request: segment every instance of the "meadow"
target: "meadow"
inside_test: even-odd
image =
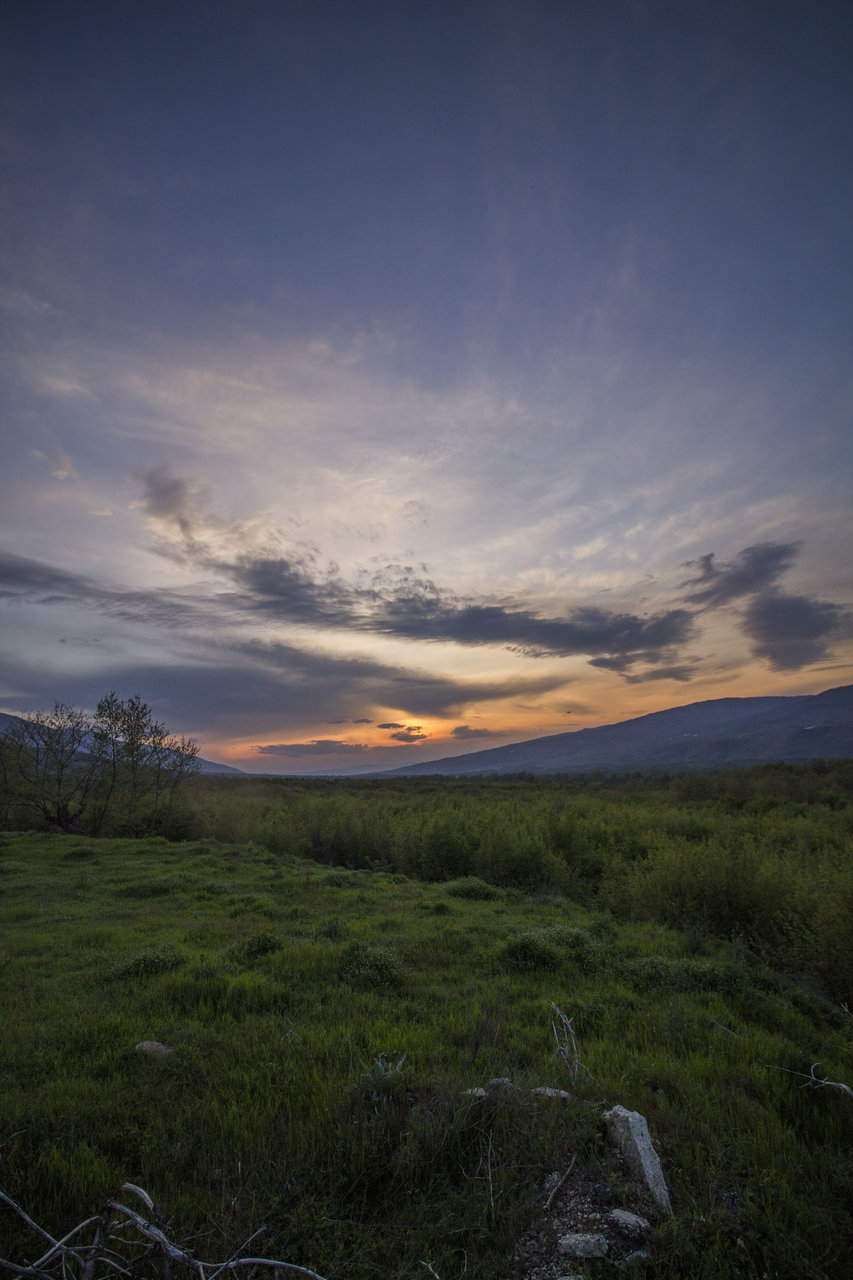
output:
[[[159,834],[103,837],[8,831],[0,837],[0,969],[3,989],[0,1187],[51,1233],[61,1233],[92,1213],[126,1179],[145,1187],[195,1256],[222,1259],[260,1227],[263,1252],[338,1280],[515,1275],[512,1252],[549,1174],[574,1157],[630,1208],[635,1196],[604,1140],[601,1113],[618,1102],[646,1115],[662,1158],[676,1216],[655,1224],[650,1276],[839,1280],[851,1270],[853,1101],[842,1089],[809,1085],[808,1076],[853,1085],[853,1021],[848,1012],[853,958],[853,764],[834,762],[672,778],[424,780],[195,779]],[[40,1252],[21,1220],[0,1205],[0,1257],[22,1266]],[[550,1029],[552,1001],[571,1018],[584,1068],[572,1086]],[[513,1079],[519,1092],[479,1098],[467,1092],[496,1076]],[[540,1084],[571,1091],[568,1103],[530,1094]],[[168,1055],[148,1056],[133,1047],[146,1038],[170,1046]]]

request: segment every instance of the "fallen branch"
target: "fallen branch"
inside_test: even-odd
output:
[[[203,1262],[168,1238],[161,1215],[147,1192],[134,1184],[124,1182],[117,1193],[131,1193],[141,1200],[153,1221],[113,1197],[107,1200],[100,1214],[85,1219],[58,1241],[35,1222],[11,1197],[0,1190],[0,1201],[16,1212],[34,1232],[52,1246],[33,1263],[21,1265],[0,1259],[0,1269],[30,1280],[95,1280],[96,1274],[112,1277],[137,1275],[140,1258],[161,1259],[164,1280],[173,1280],[175,1266],[191,1272],[200,1280],[215,1280],[228,1272],[235,1274],[238,1268],[249,1267],[289,1271],[313,1280],[326,1280],[320,1274],[306,1267],[272,1258],[238,1256],[261,1234],[262,1228],[247,1239],[224,1263]],[[92,1225],[96,1227],[91,1244],[77,1244],[72,1248],[68,1242]],[[129,1240],[119,1234],[131,1227],[141,1239],[141,1254],[136,1252],[131,1265],[126,1250],[140,1247],[139,1239]]]
[[[553,1202],[557,1194],[565,1183],[570,1175],[576,1162],[576,1155],[573,1155],[571,1160],[565,1172],[556,1184],[552,1189],[546,1201],[544,1208],[546,1212],[550,1209]]]
[[[853,1088],[842,1082],[838,1082],[816,1076],[815,1071],[820,1062],[814,1062],[811,1067],[809,1074],[783,1068],[765,1063],[763,1065],[785,1073],[801,1077],[805,1082],[800,1088],[816,1088],[829,1087],[838,1089],[853,1097]]]

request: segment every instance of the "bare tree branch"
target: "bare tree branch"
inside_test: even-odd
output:
[[[225,1272],[235,1273],[241,1267],[261,1267],[292,1272],[313,1280],[326,1280],[319,1273],[297,1264],[264,1257],[242,1258],[238,1256],[265,1228],[258,1230],[242,1244],[229,1259],[221,1263],[203,1262],[169,1239],[164,1229],[156,1223],[164,1221],[146,1190],[127,1182],[118,1191],[129,1192],[141,1199],[154,1222],[114,1198],[107,1200],[101,1213],[78,1224],[60,1240],[55,1239],[35,1222],[11,1197],[0,1191],[0,1200],[20,1216],[31,1229],[50,1243],[51,1248],[34,1263],[23,1265],[0,1259],[0,1267],[17,1276],[41,1280],[68,1280],[67,1264],[77,1264],[71,1272],[72,1280],[94,1280],[99,1264],[109,1277],[137,1274],[140,1259],[160,1259],[164,1280],[170,1280],[175,1266],[187,1269],[201,1280],[214,1280]],[[96,1228],[91,1245],[78,1244],[73,1250],[67,1242],[94,1224]],[[143,1241],[129,1241],[117,1233],[130,1226],[135,1229]],[[125,1252],[136,1244],[140,1251],[130,1260]],[[124,1252],[113,1248],[120,1243]]]

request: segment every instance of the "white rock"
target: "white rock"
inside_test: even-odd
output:
[[[487,1082],[486,1088],[489,1089],[500,1089],[498,1088],[513,1090],[517,1088],[510,1078],[493,1078]]]
[[[134,1046],[136,1051],[152,1055],[167,1055],[172,1053],[173,1051],[170,1047],[160,1042],[151,1040],[144,1040],[139,1042]]]
[[[480,1098],[485,1098],[487,1095],[485,1088],[476,1087],[478,1088],[471,1088],[463,1091],[463,1096],[468,1096]]]
[[[641,1239],[648,1235],[651,1229],[649,1222],[641,1216],[621,1209],[613,1209],[607,1214],[605,1221],[619,1230],[624,1234],[635,1239]]]
[[[569,1092],[548,1087],[534,1087],[531,1091],[532,1094],[550,1098],[558,1099],[563,1101],[567,1100],[572,1096]]]
[[[600,1234],[570,1234],[559,1238],[557,1246],[558,1251],[561,1255],[579,1258],[598,1258],[606,1256],[608,1248],[608,1243],[606,1237]]]
[[[631,1112],[618,1105],[604,1115],[609,1138],[620,1150],[633,1174],[645,1184],[656,1204],[668,1215],[672,1215],[670,1198],[657,1153],[653,1145],[645,1118],[639,1112]]]

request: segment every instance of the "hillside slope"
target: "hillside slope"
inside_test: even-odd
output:
[[[494,773],[527,772],[615,772],[657,769],[703,769],[755,764],[770,761],[804,762],[811,759],[853,757],[853,686],[844,686],[815,695],[714,699],[654,713],[623,722],[539,738],[520,743],[390,770],[392,776],[441,774],[461,776]]]

